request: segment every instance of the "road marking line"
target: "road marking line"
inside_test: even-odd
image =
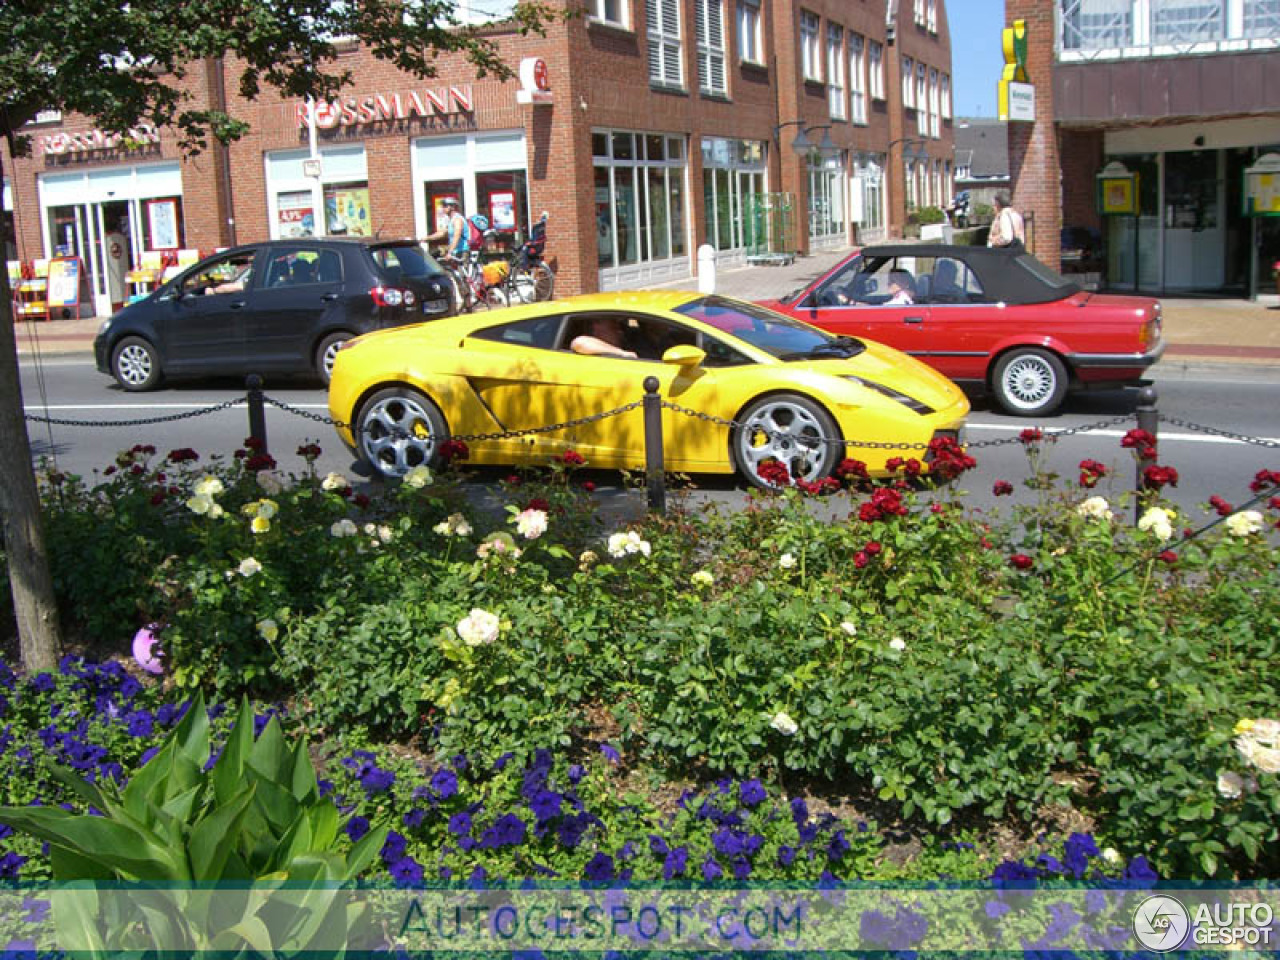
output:
[[[26,405],[24,410],[29,413],[40,413],[44,411],[95,410],[129,410],[144,411],[166,409],[203,409],[217,404],[218,400],[204,403],[111,404]],[[327,410],[327,404],[290,403],[291,408]],[[226,409],[240,409],[247,405],[245,401],[239,401],[234,406]]]
[[[1238,444],[1246,444],[1243,440],[1206,434],[1191,433],[1187,434],[1159,432],[1157,437],[1159,441],[1171,441]],[[969,431],[978,430],[986,430],[998,432],[1019,433],[1028,428],[1015,425],[967,423],[964,428]],[[1080,432],[1074,435],[1107,438],[1122,438],[1129,432],[1110,429],[1099,429]],[[1280,443],[1280,438],[1263,437],[1255,438],[1272,443]],[[1047,439],[1051,438],[1055,428],[1043,428]]]

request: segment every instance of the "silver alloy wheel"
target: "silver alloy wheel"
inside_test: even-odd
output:
[[[1008,404],[1020,410],[1034,411],[1043,406],[1056,392],[1058,385],[1057,373],[1047,359],[1040,354],[1021,354],[1004,368],[1000,387]]]
[[[790,400],[780,398],[754,407],[736,435],[738,459],[743,469],[753,476],[759,476],[758,468],[763,463],[773,459],[786,466],[793,480],[817,481],[824,478],[830,471],[833,437],[826,436],[823,424],[810,409]]]
[[[333,367],[339,352],[346,341],[344,340],[335,340],[326,346],[322,356],[322,360],[323,374],[326,382],[331,378]]]
[[[153,359],[149,350],[141,344],[135,342],[127,344],[120,349],[116,357],[116,369],[118,377],[130,386],[139,387],[146,383],[153,375]]]
[[[413,397],[400,394],[394,394],[376,399],[364,412],[359,423],[361,448],[367,460],[384,476],[401,477],[414,467],[428,465],[435,454],[441,437],[432,428],[432,418],[423,404]]]

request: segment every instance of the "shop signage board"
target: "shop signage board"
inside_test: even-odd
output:
[[[462,84],[448,87],[381,93],[316,102],[314,110],[316,127],[325,130],[368,124],[475,112],[471,85]],[[295,103],[296,123],[299,129],[308,129],[310,109],[306,101]]]
[[[1097,174],[1096,179],[1097,185],[1096,206],[1097,212],[1105,216],[1122,215],[1132,216],[1138,214],[1138,175],[1117,161],[1112,161]]]
[[[549,72],[545,60],[539,57],[522,58],[519,68],[520,89],[516,93],[516,102],[523,105],[532,104],[548,104],[554,102],[549,80]]]
[[[1280,217],[1280,153],[1268,153],[1258,158],[1255,163],[1244,171],[1243,214],[1248,217]]]
[[[1002,35],[1002,46],[1005,64],[998,86],[998,116],[1001,121],[1035,122],[1035,94],[1026,69],[1028,49],[1027,31],[1025,21],[1016,19],[1011,27],[1004,29]]]
[[[77,257],[62,257],[50,259],[47,283],[47,318],[52,319],[61,316],[78,317],[83,274],[81,258]]]

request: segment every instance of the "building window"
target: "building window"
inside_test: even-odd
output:
[[[1152,42],[1157,45],[1214,41],[1225,36],[1225,0],[1199,0],[1152,0]]]
[[[1280,37],[1280,0],[1244,0],[1243,7],[1242,35],[1246,38],[1273,38]]]
[[[725,48],[722,0],[695,0],[695,12],[699,87],[702,92],[717,95],[725,95],[727,91],[725,64]]]
[[[914,22],[918,25],[924,25],[926,21],[925,10],[925,0],[914,0],[913,6]]]
[[[627,14],[627,8],[625,0],[592,0],[591,16],[598,21],[625,28],[629,26]]]
[[[310,157],[307,150],[276,151],[268,154],[266,160],[270,234],[273,239],[333,235],[370,236],[373,232],[366,158],[363,145],[355,144],[321,148],[320,153],[322,175],[319,181],[305,175],[302,163]]]
[[[929,135],[937,139],[940,135],[940,101],[939,75],[937,70],[930,68],[929,73]]]
[[[865,87],[864,37],[859,34],[851,34],[849,41],[849,60],[851,103],[851,120],[856,124],[865,124],[867,120],[867,109]]]
[[[928,105],[927,68],[925,64],[919,63],[916,67],[916,96],[915,105],[917,112],[917,131],[920,136],[926,136],[928,132],[928,119],[927,115]]]
[[[454,7],[454,11],[460,22],[464,24],[479,24],[504,21],[512,17],[515,5],[514,0],[458,0]]]
[[[1132,26],[1133,0],[1063,0],[1061,21],[1062,25],[1062,45],[1064,50],[1093,50],[1125,47],[1134,45]]]
[[[767,219],[764,215],[765,177],[765,151],[763,142],[704,137],[701,141],[703,169],[703,193],[707,240],[719,251],[762,249],[766,243]]]
[[[738,0],[738,30],[739,58],[744,61],[759,64],[763,63],[763,57],[761,35],[761,9],[759,0]]]
[[[914,91],[914,61],[909,57],[903,57],[901,61],[902,69],[902,103],[905,108],[912,108],[916,107]]]
[[[648,265],[684,256],[687,250],[685,208],[685,154],[683,137],[624,131],[596,131],[592,132],[598,266],[603,270],[634,265]]]
[[[926,0],[926,25],[929,32],[937,33],[937,0]]]
[[[828,24],[827,45],[827,61],[830,80],[828,89],[829,111],[831,118],[844,120],[846,116],[844,77],[843,27],[833,24]]]
[[[528,199],[527,152],[523,131],[497,131],[478,134],[422,137],[412,142],[412,176],[416,187],[415,215],[419,237],[438,232],[449,223],[444,201],[451,198],[460,201],[464,215],[481,214],[490,219],[498,250],[511,251],[526,237],[531,224]]]
[[[646,20],[650,83],[661,86],[683,87],[679,0],[646,0]]]
[[[804,79],[819,82],[823,81],[823,76],[819,43],[819,17],[815,14],[802,10],[800,15],[801,37],[801,56]]]
[[[873,40],[869,42],[868,58],[869,62],[869,92],[872,99],[884,101],[885,95],[883,53],[883,44]]]
[[[949,74],[943,73],[941,79],[941,88],[940,101],[941,117],[949,119],[952,117],[951,92]]]

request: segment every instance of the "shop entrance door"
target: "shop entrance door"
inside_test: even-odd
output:
[[[137,201],[109,201],[51,207],[49,213],[52,254],[58,257],[77,257],[81,259],[92,297],[91,303],[96,315],[107,316],[127,300],[125,276],[129,268],[134,241],[132,234],[138,219],[132,215]]]
[[[1223,180],[1220,170],[1223,155],[1217,149],[1166,153],[1164,158],[1165,178],[1164,203],[1164,257],[1163,290],[1220,290],[1224,284],[1224,209]]]

